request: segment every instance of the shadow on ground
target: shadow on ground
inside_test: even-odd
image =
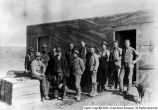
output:
[[[124,99],[130,101],[137,103],[141,103],[139,101],[135,99],[135,96],[130,94],[126,94],[126,92],[125,92],[122,94],[121,95],[119,91],[113,91],[112,94],[123,96]]]

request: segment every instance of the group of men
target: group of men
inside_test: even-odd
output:
[[[114,41],[113,47],[112,50],[108,50],[107,47],[108,46],[106,42],[102,42],[101,45],[101,50],[98,52],[96,52],[96,48],[93,46],[87,47],[85,42],[83,40],[81,43],[81,48],[77,49],[74,49],[74,45],[72,42],[69,46],[69,48],[64,54],[62,49],[59,47],[54,48],[51,52],[47,52],[47,45],[43,45],[43,50],[40,52],[36,52],[35,57],[34,56],[34,49],[30,48],[28,53],[25,58],[25,69],[31,73],[31,76],[41,81],[41,95],[42,100],[45,99],[49,99],[48,94],[50,90],[49,90],[51,87],[51,92],[53,93],[55,98],[62,99],[62,100],[65,98],[67,90],[70,89],[76,89],[77,93],[75,98],[79,101],[81,98],[81,94],[82,88],[89,86],[91,87],[91,92],[88,94],[93,97],[99,94],[97,92],[98,89],[103,90],[107,90],[110,84],[110,81],[115,83],[114,84],[114,88],[117,89],[119,84],[119,90],[121,94],[124,92],[124,82],[123,82],[125,74],[129,75],[128,76],[128,80],[127,93],[131,90],[132,80],[134,65],[141,57],[140,56],[136,50],[130,46],[130,40],[125,40],[124,45],[125,43],[125,47],[122,49],[118,47],[118,41]],[[134,56],[136,57],[134,60]]]

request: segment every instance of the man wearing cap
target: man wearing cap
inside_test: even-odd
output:
[[[43,44],[41,53],[42,55],[41,59],[42,61],[45,65],[47,67],[49,60],[50,59],[47,51],[47,45],[45,44]]]
[[[87,68],[91,76],[92,82],[92,89],[90,95],[91,96],[96,96],[97,94],[97,73],[99,65],[99,60],[98,56],[95,52],[95,49],[92,45],[92,47],[90,47],[90,51],[91,55],[88,63],[88,67]]]
[[[128,76],[128,82],[127,93],[129,93],[131,88],[132,83],[132,79],[133,75],[134,63],[135,65],[137,61],[140,60],[141,57],[135,49],[130,46],[130,40],[126,39],[128,40],[125,40],[124,45],[125,43],[125,48],[123,48],[122,53],[122,61],[121,70],[119,78],[120,82],[120,93],[122,94],[124,90],[123,91],[124,86],[123,88],[123,82],[125,74],[129,75]],[[134,56],[136,57],[134,60]]]
[[[46,69],[45,65],[44,65],[40,59],[41,59],[41,54],[38,52],[36,52],[36,58],[32,61],[31,65],[32,73],[33,75],[31,76],[39,80],[40,81],[40,85],[41,89],[40,88],[41,92],[41,98],[42,102],[44,97],[45,100],[48,100],[49,99],[48,94],[48,88],[46,87],[48,87],[46,82],[46,78],[44,74]]]
[[[63,100],[66,95],[66,89],[65,91],[66,86],[66,82],[65,78],[68,76],[67,71],[67,62],[65,58],[65,57],[62,56],[62,51],[60,47],[57,47],[56,51],[57,53],[56,57],[55,55],[54,58],[50,59],[49,63],[48,64],[48,71],[46,71],[50,74],[48,75],[54,79],[53,84],[54,94],[55,98],[61,99]]]
[[[73,60],[73,64],[72,62],[73,66],[73,73],[75,77],[75,85],[77,89],[77,95],[76,98],[78,102],[81,98],[81,88],[80,84],[82,75],[85,69],[85,67],[84,63],[82,59],[78,57],[79,53],[76,49],[73,54],[74,59]]]
[[[31,72],[31,64],[34,59],[35,59],[34,54],[34,50],[31,46],[31,48],[27,50],[30,51],[28,53],[25,57],[25,71],[30,72]]]
[[[72,71],[73,73],[72,69],[73,63],[72,65],[73,59],[74,45],[73,43],[70,43],[69,48],[66,52],[65,55],[65,57],[67,61],[69,72],[69,78],[67,80],[67,86],[70,88],[74,89],[74,85],[73,87],[74,83],[74,79],[73,75]]]
[[[98,78],[99,76],[98,80],[99,84],[99,89],[101,89],[106,90],[108,86],[108,82],[109,76],[108,77],[109,67],[109,62],[110,52],[107,48],[107,43],[106,42],[102,42],[101,45],[102,48],[100,54],[100,60],[99,58],[100,62],[100,67],[98,68],[100,68],[99,72],[98,76],[99,74]]]
[[[118,85],[119,76],[120,72],[121,64],[122,53],[122,49],[118,47],[118,41],[114,41],[113,48],[111,51],[110,58],[111,63],[110,67],[111,65],[111,70],[113,74],[114,84],[115,82],[114,88],[117,89]]]

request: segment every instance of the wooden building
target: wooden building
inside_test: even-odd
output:
[[[135,74],[135,79],[139,80],[139,73],[143,73],[144,69],[145,70],[153,69],[152,61],[154,45],[154,22],[153,15],[151,12],[145,11],[137,11],[139,12],[124,13],[106,17],[97,17],[85,19],[79,19],[67,21],[40,24],[27,26],[27,49],[31,47],[34,47],[36,51],[40,51],[41,47],[44,43],[48,45],[48,50],[52,50],[51,49],[56,46],[61,46],[65,51],[67,48],[69,43],[72,42],[74,43],[76,48],[78,48],[80,43],[80,41],[84,41],[89,45],[93,45],[99,48],[100,48],[100,43],[105,40],[108,44],[108,48],[110,49],[114,40],[118,40],[121,48],[122,46],[123,48],[123,42],[126,38],[131,40],[131,46],[135,48],[142,55],[141,59],[137,65],[135,70],[137,74]]]

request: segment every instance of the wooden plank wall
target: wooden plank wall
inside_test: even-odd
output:
[[[84,19],[80,19],[68,21],[59,22],[53,23],[49,23],[36,25],[32,25],[27,27],[27,47],[33,46],[36,50],[37,41],[37,37],[47,36],[51,36],[51,48],[55,47],[56,46],[61,46],[65,51],[67,48],[69,43],[72,42],[74,43],[76,48],[78,48],[81,40],[85,41],[88,45],[93,45],[99,48],[100,48],[100,44],[103,40],[107,42],[109,46],[108,45],[109,50],[112,46],[113,39],[113,35],[115,30],[115,28],[122,27],[127,27],[127,29],[133,26],[137,29],[138,37],[137,35],[138,50],[142,55],[143,57],[139,65],[151,65],[147,60],[151,59],[151,60],[154,41],[151,39],[154,39],[154,35],[152,34],[154,29],[153,28],[154,21],[153,17],[153,13],[145,11],[137,11],[139,12],[125,13],[107,17],[99,17]]]
[[[113,29],[116,27],[127,25],[135,25],[139,26],[139,25],[144,23],[153,22],[153,20],[150,13],[142,11],[138,11],[140,12],[128,13],[120,14],[112,16],[106,17],[98,17],[86,19],[80,19],[68,21],[59,22],[55,23],[49,23],[36,25],[32,25],[27,27],[27,48],[32,46],[33,47],[36,49],[37,49],[37,37],[47,36],[51,36],[51,48],[53,48],[55,46],[60,46],[65,50],[68,46],[69,43],[72,42],[74,43],[76,47],[79,47],[79,42],[83,40],[84,41],[89,45],[93,44],[94,46],[99,47],[101,42],[104,41],[108,42],[109,46],[112,46],[113,36]]]

